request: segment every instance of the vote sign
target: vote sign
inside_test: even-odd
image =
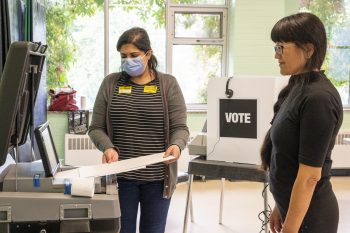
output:
[[[257,99],[220,99],[220,133],[220,137],[248,138],[257,138]]]

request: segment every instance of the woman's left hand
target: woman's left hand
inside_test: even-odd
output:
[[[172,156],[176,157],[174,159],[166,161],[163,163],[169,164],[174,162],[178,160],[180,156],[181,152],[179,146],[175,145],[170,145],[172,146],[169,146],[165,152],[164,157]]]

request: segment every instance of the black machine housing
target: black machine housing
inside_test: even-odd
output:
[[[24,42],[14,42],[10,46],[0,84],[0,106],[1,110],[0,119],[0,166],[4,164],[8,153],[15,147],[24,144],[26,141],[29,129],[33,121],[33,109],[39,86],[44,63],[46,46],[41,45],[40,43]]]

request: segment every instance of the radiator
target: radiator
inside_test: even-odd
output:
[[[81,166],[98,164],[102,164],[102,152],[97,149],[90,139],[88,135],[65,134],[65,165]],[[350,132],[340,132],[337,136],[334,148],[332,152],[333,167],[340,168],[350,168],[350,145],[344,143],[344,138],[350,138]]]
[[[340,130],[336,138],[335,145],[332,152],[333,168],[350,168],[350,145],[345,142],[344,138],[350,138],[350,131],[348,130]]]
[[[102,152],[98,150],[90,139],[88,135],[69,134],[65,134],[65,165],[81,166],[98,164],[102,164]]]
[[[340,131],[337,136],[336,139],[335,144],[338,145],[345,145],[347,144],[344,139],[346,138],[350,138],[350,132],[344,132]],[[350,146],[349,143],[348,145]]]

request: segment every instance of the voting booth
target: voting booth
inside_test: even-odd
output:
[[[229,179],[235,181],[240,181],[259,182],[263,184],[263,206],[265,214],[268,210],[267,189],[268,173],[260,168],[260,148],[273,116],[273,105],[277,99],[278,93],[288,82],[288,77],[242,76],[238,75],[230,78],[213,78],[209,80],[208,89],[207,133],[198,135],[189,143],[189,153],[192,154],[204,155],[190,161],[188,169],[189,181],[183,228],[183,233],[187,233],[187,223],[189,212],[190,200],[192,200],[192,185],[194,175],[207,176],[221,178],[221,188],[219,218],[219,223],[222,224],[223,209],[224,183],[225,179]],[[269,233],[267,214],[262,219],[262,227],[260,232]],[[206,151],[202,150],[206,145]]]
[[[273,105],[277,99],[278,93],[288,82],[288,77],[248,76],[239,75],[229,78],[213,78],[209,80],[208,89],[208,110],[207,133],[207,160],[213,160],[253,164],[260,164],[260,148],[273,116]]]
[[[69,167],[63,168],[60,164],[52,138],[49,122],[35,129],[33,127],[33,110],[44,63],[46,47],[39,43],[25,42],[14,42],[10,47],[0,84],[0,105],[2,111],[0,117],[0,233],[20,233],[43,232],[57,233],[90,232],[109,233],[120,232],[120,215],[119,200],[115,184],[114,192],[109,195],[106,194],[108,182],[101,179],[89,179],[90,183],[93,187],[89,197],[85,196],[73,196],[68,193],[69,183],[55,182],[55,175],[63,169],[73,169]],[[26,142],[28,136],[34,139],[34,131],[42,160],[23,163],[18,162],[20,156],[18,147]]]

